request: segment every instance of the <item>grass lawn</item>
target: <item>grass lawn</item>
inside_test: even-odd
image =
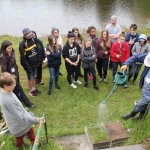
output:
[[[43,93],[39,97],[35,98],[29,96],[25,71],[24,71],[19,62],[18,49],[18,45],[22,38],[7,36],[0,36],[0,45],[3,40],[7,39],[11,41],[15,50],[16,54],[17,63],[19,67],[20,79],[25,92],[29,98],[38,108],[31,109],[37,116],[41,117],[43,113],[46,113],[47,119],[48,133],[49,137],[54,136],[61,136],[77,134],[84,134],[84,126],[88,125],[97,124],[98,122],[98,113],[99,103],[104,100],[111,90],[113,86],[112,81],[112,72],[108,69],[108,74],[107,81],[108,79],[108,84],[96,82],[100,88],[100,91],[95,91],[93,88],[92,81],[89,81],[89,85],[87,89],[83,89],[83,85],[76,85],[79,87],[76,89],[74,89],[69,86],[66,77],[67,73],[66,72],[64,64],[64,60],[62,58],[61,72],[65,75],[59,77],[59,84],[61,88],[60,90],[53,88],[52,94],[49,97],[47,94],[49,79],[49,72],[47,66],[43,70],[43,79],[44,85],[38,85],[37,88]],[[109,99],[107,102],[107,108],[109,116],[109,120],[112,121],[119,120],[123,125],[127,129],[132,129],[130,132],[130,136],[128,141],[125,145],[140,143],[142,143],[144,139],[150,135],[150,131],[149,130],[150,126],[148,120],[148,116],[140,133],[139,130],[142,121],[133,121],[130,119],[126,121],[121,118],[122,114],[130,112],[133,108],[135,100],[139,100],[141,97],[141,91],[137,85],[132,85],[132,82],[128,82],[129,89],[124,89],[123,87],[119,87]],[[13,137],[2,136],[0,139],[0,143],[5,142],[4,149],[11,150],[15,149],[14,141]],[[48,144],[43,146],[39,149],[46,150],[68,150],[61,147],[55,143],[53,143],[51,137]],[[41,141],[45,140],[44,127],[42,131]],[[47,36],[45,39],[43,36],[42,40],[45,47],[47,42]],[[79,78],[80,82],[84,83],[84,78]],[[38,125],[35,125],[35,132],[37,132]],[[143,33],[147,33],[146,29]],[[67,40],[64,38],[64,42]],[[97,75],[97,81],[99,78]],[[137,80],[139,82],[139,76]]]

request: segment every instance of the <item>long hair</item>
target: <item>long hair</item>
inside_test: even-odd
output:
[[[8,66],[10,67],[12,63],[12,58],[11,58],[6,50],[7,47],[12,46],[12,43],[10,41],[6,40],[2,42],[0,50],[0,57],[3,55],[5,55],[8,61]],[[12,52],[14,52],[14,50],[12,47]]]
[[[79,32],[78,28],[74,27],[72,30],[72,32],[77,31],[78,31],[78,37],[81,41],[82,42],[83,41],[83,37],[82,36]]]
[[[100,45],[101,47],[104,47],[104,42],[106,44],[106,46],[108,46],[110,48],[111,47],[111,41],[110,41],[109,34],[107,29],[103,29],[101,33],[101,36],[100,36],[101,42],[100,42]],[[106,37],[106,40],[104,41],[103,34],[105,32],[107,33],[107,37]],[[106,43],[105,42],[106,42]]]
[[[56,48],[56,52],[58,52],[60,47],[57,42],[57,40],[53,35],[49,35],[48,38],[48,44],[50,52],[53,52],[54,50],[53,46],[57,47]],[[53,39],[55,39],[55,44],[53,44]]]

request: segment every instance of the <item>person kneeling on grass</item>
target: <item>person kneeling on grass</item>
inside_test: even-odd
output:
[[[82,66],[84,70],[84,79],[85,81],[84,88],[87,88],[88,84],[88,78],[87,76],[89,68],[91,72],[93,77],[93,86],[95,90],[99,90],[98,86],[96,84],[96,77],[95,64],[96,56],[94,47],[92,45],[92,40],[91,38],[87,38],[86,40],[85,38],[85,46],[83,47],[82,58],[81,56],[82,62]]]
[[[41,121],[45,122],[45,120],[43,117],[39,118],[31,116],[26,110],[21,103],[14,93],[12,91],[14,90],[16,83],[15,75],[11,74],[7,72],[5,72],[1,74],[0,79],[0,87],[3,89],[0,89],[0,103],[3,114],[7,125],[10,132],[15,138],[15,143],[19,150],[23,150],[23,148],[28,147],[30,146],[24,143],[23,138],[26,134],[27,135],[33,145],[35,140],[35,136],[33,126],[32,128],[33,124],[41,123],[39,122]]]
[[[139,85],[141,89],[143,87],[142,94],[142,98],[138,101],[133,110],[131,113],[123,115],[122,117],[123,119],[127,119],[132,118],[133,120],[137,120],[143,118],[145,112],[149,103],[150,103],[150,53],[148,54],[143,54],[135,55],[129,58],[124,64],[121,68],[122,71],[124,71],[128,68],[127,67],[136,62],[144,63],[145,65],[145,67],[143,71],[141,76]],[[137,116],[135,115],[139,113],[140,112],[139,116]],[[144,87],[142,86],[144,85]]]
[[[75,79],[74,83],[82,84],[83,83],[78,80],[79,73],[78,64],[80,57],[80,47],[75,41],[75,37],[74,32],[73,34],[70,30],[67,35],[68,39],[64,47],[63,46],[63,51],[62,53],[63,57],[65,60],[65,64],[67,72],[67,77],[68,83],[69,83],[71,87],[76,88],[78,87],[76,85],[72,83],[71,78],[72,73],[75,72]]]

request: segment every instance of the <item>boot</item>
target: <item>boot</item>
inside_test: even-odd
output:
[[[131,119],[133,120],[137,120],[142,119],[145,113],[145,111],[141,111],[139,115],[140,116],[136,116]]]
[[[129,114],[125,114],[121,117],[124,119],[128,119],[134,117],[138,112],[133,111]]]
[[[137,84],[136,83],[136,80],[138,75],[136,72],[134,75],[133,81],[133,85]]]
[[[133,75],[129,75],[128,77],[128,81],[130,81],[130,80],[132,76]]]

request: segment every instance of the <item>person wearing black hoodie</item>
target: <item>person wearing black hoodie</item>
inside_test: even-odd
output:
[[[57,42],[57,44],[61,46],[62,49],[63,47],[63,40],[61,36],[59,34],[59,30],[56,28],[52,27],[51,34],[56,38]],[[62,76],[64,75],[59,71],[59,75]]]
[[[35,31],[32,31],[33,35],[33,37],[36,41],[39,53],[40,61],[39,66],[37,68],[37,72],[36,83],[40,85],[43,85],[45,83],[43,82],[42,81],[42,64],[46,57],[44,48],[43,44],[41,40],[37,38],[37,35]]]
[[[37,46],[38,46],[35,39],[33,39],[33,33],[28,29],[30,28],[24,28],[22,31],[23,35],[23,39],[19,44],[20,60],[20,62],[26,72],[28,81],[28,85],[30,89],[29,94],[30,95],[34,97],[39,95],[41,93],[40,91],[36,89],[35,85],[36,83],[37,71],[37,67],[38,67],[40,63],[40,59],[38,50]]]
[[[75,79],[74,83],[82,84],[83,83],[79,81],[78,78],[79,73],[78,64],[80,57],[80,46],[76,43],[75,42],[75,37],[74,32],[73,34],[70,30],[67,35],[68,39],[64,47],[63,48],[63,54],[62,52],[63,57],[65,60],[65,64],[67,72],[67,77],[68,83],[69,83],[71,87],[76,88],[78,87],[76,85],[72,83],[71,78],[72,73],[75,72]]]

